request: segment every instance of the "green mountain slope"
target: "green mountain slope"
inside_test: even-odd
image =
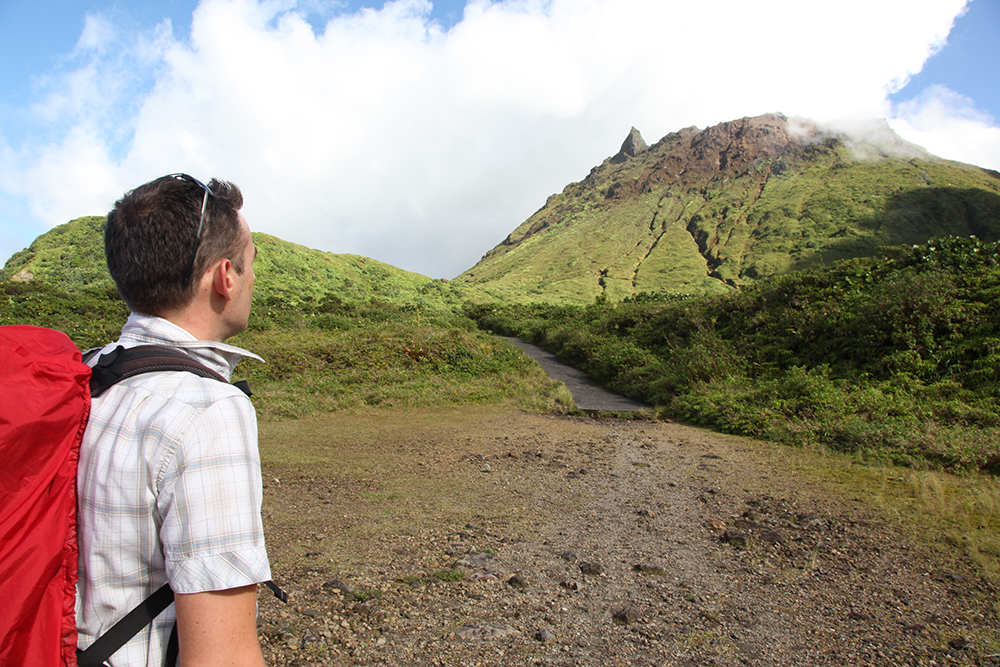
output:
[[[451,310],[457,307],[472,288],[410,272],[362,256],[324,252],[287,242],[265,233],[253,233],[259,252],[255,265],[258,280],[255,287],[255,299],[258,304],[291,306],[319,302],[329,296],[348,302],[376,300],[401,305],[411,304],[439,310]],[[37,238],[28,248],[12,256],[0,273],[0,281],[37,282],[67,293],[73,293],[86,289],[115,290],[106,268],[103,245],[104,216],[80,218],[55,228]]]
[[[615,301],[643,291],[682,294],[717,294],[760,278],[873,253],[878,246],[921,243],[938,235],[975,236],[988,243],[1000,239],[1000,174],[935,157],[899,139],[883,122],[866,128],[866,140],[823,131],[817,126],[775,114],[720,124],[702,131],[692,128],[669,134],[648,149],[634,128],[619,153],[591,171],[583,181],[568,185],[457,280],[503,300],[588,303],[601,294]]]

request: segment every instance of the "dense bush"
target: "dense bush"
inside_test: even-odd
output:
[[[969,238],[948,237],[920,246],[885,248],[880,255],[772,278],[729,295],[691,298],[641,294],[614,305],[600,299],[589,307],[469,305],[466,313],[486,329],[527,339],[580,366],[615,391],[656,404],[663,414],[721,430],[796,444],[806,444],[873,458],[958,469],[986,468],[1000,451],[1000,246]]]

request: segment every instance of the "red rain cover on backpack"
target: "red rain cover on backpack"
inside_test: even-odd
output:
[[[82,362],[80,351],[64,333],[31,325],[0,326],[0,579],[4,591],[0,607],[0,663],[2,667],[76,665],[77,636],[75,618],[77,566],[76,476],[79,448],[90,407],[89,381],[92,370]]]

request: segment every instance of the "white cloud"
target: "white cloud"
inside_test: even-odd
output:
[[[96,51],[101,52],[113,38],[114,31],[112,25],[100,15],[87,15],[85,18],[84,27],[76,46],[77,49],[83,51]]]
[[[848,116],[883,116],[887,92],[897,89],[942,43],[966,0],[844,0],[835,6],[794,0],[670,2],[662,0],[472,0],[461,22],[447,32],[432,22],[428,0],[397,0],[380,9],[333,17],[317,32],[304,14],[334,7],[314,0],[204,0],[194,14],[190,41],[176,40],[166,22],[148,35],[120,36],[107,21],[88,21],[81,45],[109,44],[105,49],[82,49],[77,67],[50,82],[37,108],[35,134],[14,146],[0,134],[0,189],[30,199],[33,212],[50,224],[104,211],[126,189],[164,173],[182,171],[234,180],[244,188],[251,227],[312,247],[361,254],[436,277],[452,277],[471,266],[554,193],[615,152],[631,126],[638,126],[650,144],[668,132],[773,111],[825,120]],[[895,122],[935,137],[958,126],[954,113],[939,123],[929,102],[913,109],[900,105]],[[961,126],[973,136],[993,127],[979,118]]]
[[[943,86],[937,85],[926,89],[917,97],[899,104],[893,111],[890,123],[898,134],[909,141],[922,146],[934,155],[1000,171],[1000,128],[993,117],[977,108],[974,101]]]

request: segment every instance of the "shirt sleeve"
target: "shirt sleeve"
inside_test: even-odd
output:
[[[261,515],[262,490],[256,416],[248,399],[241,394],[220,399],[192,417],[178,446],[174,464],[164,475],[157,506],[163,518],[160,531],[168,582],[175,593],[192,593],[222,590],[259,583],[270,579]]]

